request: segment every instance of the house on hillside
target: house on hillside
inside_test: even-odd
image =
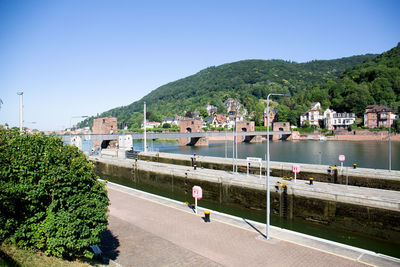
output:
[[[162,120],[161,125],[164,125],[166,123],[170,124],[171,126],[175,125],[179,126],[179,120],[174,116],[175,117],[170,116],[172,117],[167,117],[163,119]]]
[[[242,115],[229,115],[227,118],[227,128],[230,129],[231,129],[235,127],[235,122],[241,122],[245,121],[245,117]]]
[[[321,106],[320,102],[312,102],[311,105],[311,109],[320,110],[321,108]]]
[[[212,124],[214,119],[213,115],[212,117],[209,117],[204,120],[203,121],[202,125],[203,129],[205,127],[212,126]]]
[[[149,129],[156,128],[160,127],[161,123],[159,122],[146,122],[146,129]],[[144,129],[144,125],[142,121],[141,128],[142,129]]]
[[[276,109],[270,109],[269,112],[269,126],[272,126],[273,123],[276,122],[276,117],[278,110]],[[265,108],[264,113],[264,117],[263,115],[264,121],[264,126],[267,126],[267,121],[268,117],[267,115],[267,111]]]
[[[364,115],[364,126],[371,128],[375,128],[383,126],[384,127],[388,127],[393,125],[395,120],[396,120],[397,116],[392,109],[382,105],[369,105],[368,107],[367,105]]]
[[[221,114],[215,114],[214,118],[213,123],[216,122],[215,126],[213,127],[225,127],[227,123],[227,117],[225,115]]]
[[[238,100],[232,98],[228,98],[224,103],[226,109],[229,115],[234,115],[237,113],[242,115],[246,115],[247,113],[247,111],[241,104]]]
[[[306,124],[306,122],[309,122],[310,126],[314,126],[313,125],[317,127],[319,126],[319,121],[324,118],[321,115],[319,109],[315,109],[313,108],[309,110],[300,115],[300,123],[301,127],[304,127]]]
[[[323,116],[323,124],[324,128],[331,130],[349,129],[348,128],[349,126],[355,123],[356,119],[356,117],[354,113],[345,113],[347,112],[342,113],[338,113],[335,111],[328,108],[324,111]]]
[[[206,107],[205,107],[209,116],[213,114],[217,113],[217,107],[212,105],[208,102],[206,105]]]

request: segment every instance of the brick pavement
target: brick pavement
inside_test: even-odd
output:
[[[182,210],[108,187],[109,197],[111,201],[109,227],[111,239],[114,239],[115,248],[110,257],[123,266],[263,266],[366,266],[361,262],[290,242],[274,238],[269,241],[265,241],[256,230],[249,230],[214,220],[210,223],[204,223],[200,215],[193,214],[189,209]],[[107,257],[107,248],[105,252]]]

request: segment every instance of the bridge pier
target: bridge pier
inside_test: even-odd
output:
[[[262,136],[258,136],[250,135],[249,136],[245,136],[243,141],[249,143],[261,143],[262,141]]]
[[[180,138],[180,146],[208,146],[209,144],[209,139],[205,137],[193,137],[191,138]]]

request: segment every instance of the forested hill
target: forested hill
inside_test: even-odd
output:
[[[245,106],[249,112],[254,111],[259,99],[265,99],[268,93],[275,92],[289,93],[295,96],[310,91],[314,84],[322,84],[328,79],[334,79],[339,78],[341,73],[350,67],[374,59],[377,55],[367,54],[368,55],[355,56],[332,60],[316,60],[305,63],[299,63],[280,60],[245,60],[214,67],[207,68],[191,76],[164,85],[154,90],[142,99],[127,106],[119,107],[100,114],[99,116],[116,116],[119,122],[126,121],[129,127],[138,127],[143,118],[142,116],[143,102],[147,102],[148,109],[152,114],[150,120],[160,120],[161,117],[175,114],[175,113],[183,115],[184,111],[199,109],[209,102],[218,107],[228,97],[238,98]],[[90,125],[93,118],[89,118],[77,126]]]
[[[317,97],[312,97],[312,101],[325,99],[326,104],[338,111],[352,112],[359,116],[363,114],[367,105],[372,104],[383,104],[392,108],[398,114],[400,103],[400,42],[397,46],[390,50],[381,54],[374,59],[347,69],[342,75],[340,79],[330,80],[315,91]]]

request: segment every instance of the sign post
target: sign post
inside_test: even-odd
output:
[[[345,155],[339,155],[339,161],[341,161],[341,173],[343,170],[343,163],[345,160]]]
[[[294,180],[296,184],[296,174],[300,172],[300,165],[292,165],[292,171],[294,174]]]
[[[192,195],[195,199],[195,212],[197,215],[197,200],[200,199],[198,200],[202,199],[202,188],[199,186],[193,186],[192,191]]]
[[[262,159],[260,158],[248,157],[246,158],[247,164],[247,176],[249,175],[249,171],[250,163],[252,162],[257,163],[259,164],[260,174],[260,179],[262,176]]]

